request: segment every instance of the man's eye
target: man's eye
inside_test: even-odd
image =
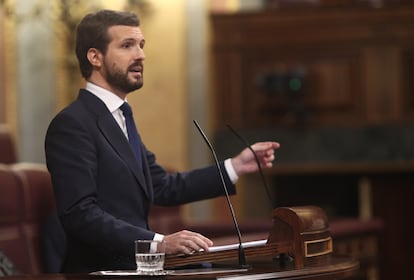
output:
[[[130,48],[131,46],[131,44],[124,44],[123,43],[122,48]]]

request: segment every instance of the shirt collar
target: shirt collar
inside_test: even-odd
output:
[[[85,88],[85,89],[89,91],[103,101],[111,113],[112,113],[118,109],[126,100],[124,100],[119,97],[115,94],[97,85],[90,82],[87,82]]]

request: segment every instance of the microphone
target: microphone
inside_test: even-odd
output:
[[[237,234],[239,244],[238,249],[238,257],[239,267],[244,268],[246,268],[250,266],[246,264],[246,260],[244,250],[242,243],[240,230],[238,225],[232,204],[230,200],[230,197],[228,191],[221,168],[214,149],[207,137],[201,128],[196,120],[192,120],[211,151],[214,158],[215,163],[219,173],[221,180],[225,193],[226,198],[231,214],[233,221]]]
[[[261,178],[262,182],[267,194],[269,202],[273,210],[276,206],[275,202],[272,198],[270,191],[265,179],[258,157],[256,153],[253,149],[248,141],[238,133],[228,124],[226,124],[226,125],[229,129],[246,147],[253,153]],[[280,262],[282,265],[289,261],[293,260],[292,259],[291,257],[284,253],[283,253],[278,257],[280,258]]]
[[[229,129],[245,146],[253,153],[256,163],[257,164],[260,176],[263,183],[263,185],[266,191],[270,206],[271,206],[273,210],[276,206],[276,204],[272,198],[270,191],[265,179],[262,168],[257,155],[256,153],[251,146],[249,142],[238,133],[228,124],[225,125],[229,128]]]

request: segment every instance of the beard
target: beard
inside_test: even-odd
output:
[[[109,85],[125,93],[129,93],[142,87],[143,86],[143,82],[142,75],[143,73],[141,69],[141,76],[140,78],[136,80],[132,80],[128,78],[129,69],[135,67],[138,65],[142,66],[141,62],[140,64],[135,64],[130,66],[126,71],[122,71],[121,69],[115,67],[111,68],[106,66],[108,64],[105,64],[104,68],[106,76],[106,79]]]

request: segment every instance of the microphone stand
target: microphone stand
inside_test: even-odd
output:
[[[250,267],[250,266],[246,264],[246,261],[244,249],[242,243],[240,230],[237,222],[232,204],[230,200],[230,197],[228,191],[221,168],[214,149],[207,137],[201,128],[196,120],[192,120],[200,133],[211,151],[214,158],[215,163],[219,173],[221,180],[225,193],[226,199],[230,210],[234,225],[236,230],[239,243],[238,252],[238,257],[239,267],[242,268],[246,268]]]
[[[276,206],[276,204],[272,198],[270,191],[265,179],[258,157],[256,153],[253,149],[248,141],[238,133],[228,124],[226,125],[229,129],[246,147],[253,153],[261,178],[262,181],[268,197],[269,203],[273,210]],[[280,256],[280,264],[284,267],[285,263],[292,260],[292,258],[287,255],[288,254],[282,253]]]
[[[257,155],[256,153],[251,146],[249,142],[238,133],[228,124],[225,125],[229,128],[229,129],[245,146],[253,153],[256,163],[258,167],[259,173],[265,189],[266,191],[269,202],[269,204],[272,208],[272,210],[276,207],[276,203],[274,202],[270,193],[270,191],[265,179],[262,168]]]

